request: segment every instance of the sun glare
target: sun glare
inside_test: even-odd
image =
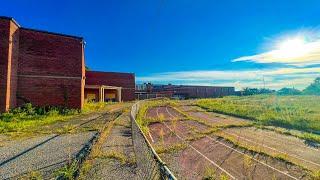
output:
[[[309,50],[305,48],[306,42],[303,37],[296,37],[294,38],[285,40],[285,41],[279,43],[277,47],[278,48],[276,51],[275,56],[278,58],[293,58],[302,56],[307,53],[307,50]]]

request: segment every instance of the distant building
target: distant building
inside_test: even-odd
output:
[[[235,88],[233,87],[208,86],[201,86],[179,85],[174,85],[170,84],[166,85],[154,85],[150,83],[144,83],[146,84],[136,86],[136,98],[138,99],[142,99],[160,97],[170,97],[182,99],[197,98],[210,98],[226,96],[231,95],[235,95]]]
[[[79,37],[37,30],[21,27],[13,18],[7,17],[0,17],[0,113],[29,102],[37,106],[65,106],[71,108],[82,108],[84,103],[85,97],[95,101],[125,101],[134,100],[135,84],[134,74],[126,73],[111,73],[105,72],[85,71],[84,54],[84,42],[83,38]]]

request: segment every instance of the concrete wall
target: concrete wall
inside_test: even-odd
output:
[[[104,85],[122,87],[122,100],[125,101],[131,101],[135,99],[135,75],[131,73],[123,73],[107,72],[87,71],[86,72],[86,84],[89,85]]]

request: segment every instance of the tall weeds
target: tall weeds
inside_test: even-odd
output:
[[[301,130],[309,132],[320,132],[320,96],[286,96],[264,95],[259,95],[257,96],[235,97],[229,97],[213,99],[206,99],[198,100],[195,104],[199,106],[210,111],[232,115],[251,119],[262,125],[269,125],[288,128],[293,129]]]

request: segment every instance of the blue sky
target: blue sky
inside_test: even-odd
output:
[[[144,82],[209,85],[223,85],[234,86],[238,89],[245,87],[263,87],[263,80],[267,87],[278,89],[285,86],[289,87],[293,86],[302,89],[316,77],[320,75],[320,26],[319,22],[320,12],[320,0],[258,0],[225,0],[221,1],[213,0],[134,0],[118,0],[94,1],[72,0],[24,0],[1,0],[0,15],[14,17],[22,26],[32,28],[80,36],[84,37],[87,44],[85,51],[86,63],[91,69],[104,71],[135,72],[138,83]],[[302,48],[309,51],[299,52]]]

